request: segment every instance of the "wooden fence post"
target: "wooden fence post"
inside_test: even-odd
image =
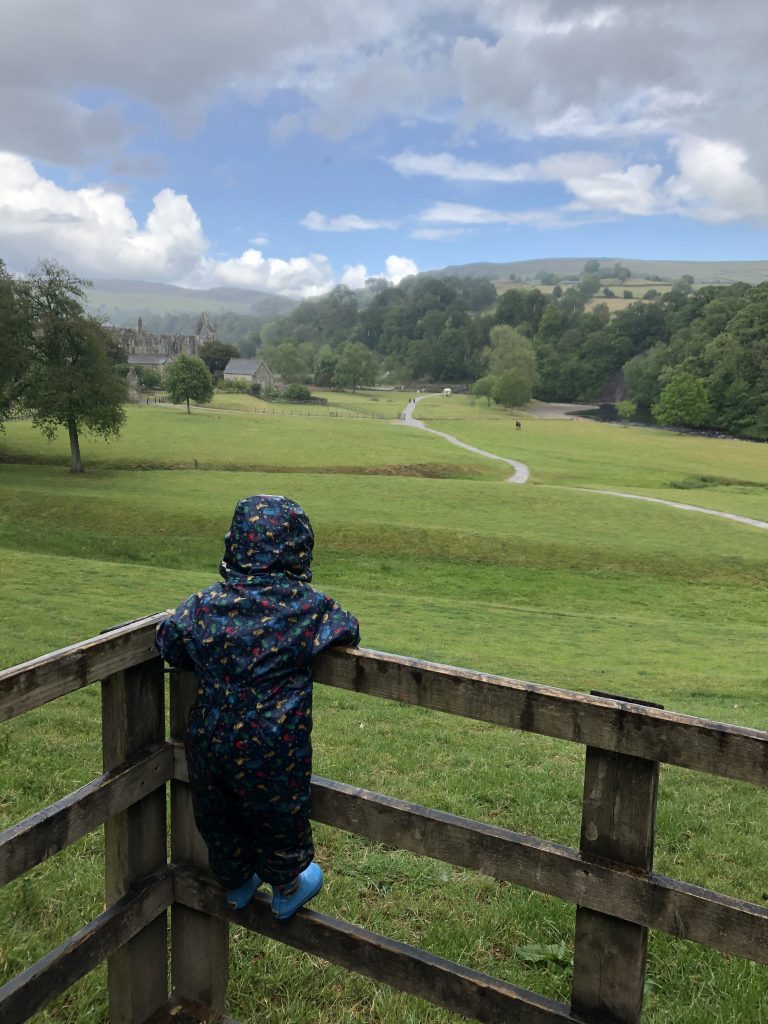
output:
[[[102,682],[102,738],[104,771],[135,758],[138,753],[149,746],[163,742],[165,737],[164,706],[164,676],[162,662],[157,658],[105,678]],[[166,810],[165,787],[161,787],[105,822],[105,894],[108,905],[121,898],[138,881],[167,863]],[[167,1000],[167,923],[164,911],[107,960],[110,1024],[141,1024]]]
[[[580,851],[584,860],[610,861],[644,873],[652,870],[658,781],[658,762],[593,747],[586,747],[586,756]],[[573,1013],[587,1021],[598,1021],[602,1024],[640,1024],[644,991],[648,928],[579,906],[576,915],[574,962],[571,1007]],[[594,696],[614,697],[604,692],[591,691]],[[626,702],[656,707],[641,701]]]
[[[228,977],[229,949],[229,926],[226,920],[208,915],[175,902],[172,908],[171,970],[172,988],[177,998],[200,1004],[224,1014]],[[205,871],[209,870],[207,849],[195,825],[190,790],[187,783],[174,780],[171,784],[171,857],[174,864],[183,864]],[[171,738],[183,742],[188,711],[195,695],[196,681],[193,673],[173,671],[170,676]]]

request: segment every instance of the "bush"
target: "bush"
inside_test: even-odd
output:
[[[305,385],[297,383],[292,383],[286,388],[282,394],[283,401],[306,402],[311,399],[311,395],[310,391]]]
[[[218,380],[216,383],[216,390],[231,393],[240,393],[245,394],[249,392],[251,386],[247,380],[242,380],[236,379],[234,380]]]

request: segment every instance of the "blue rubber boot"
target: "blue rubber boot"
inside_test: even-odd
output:
[[[250,879],[237,889],[227,890],[226,897],[228,905],[231,909],[236,910],[243,909],[251,900],[255,892],[262,884],[261,880],[256,873]]]
[[[298,883],[292,891],[285,893],[286,888],[290,890],[295,883],[290,883],[286,886],[273,886],[272,909],[273,915],[280,920],[287,920],[319,892],[323,883],[323,872],[319,865],[313,862],[298,876]]]

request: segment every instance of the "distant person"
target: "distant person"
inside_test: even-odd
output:
[[[522,429],[522,426],[521,421],[517,420],[515,424],[515,429],[518,430]]]
[[[310,819],[310,800],[313,658],[331,644],[353,645],[359,643],[359,622],[329,597],[310,586],[314,536],[308,517],[298,504],[282,496],[260,495],[238,501],[219,568],[223,581],[191,595],[157,628],[156,645],[163,658],[174,667],[194,670],[198,680],[197,696],[189,714],[185,745],[196,824],[208,848],[211,869],[233,910],[246,906],[263,881],[272,885],[272,914],[285,920],[319,892],[323,881],[322,869],[315,863]]]

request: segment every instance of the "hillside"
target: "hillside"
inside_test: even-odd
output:
[[[90,309],[119,326],[134,326],[137,316],[163,316],[167,314],[188,314],[197,316],[204,311],[213,319],[217,314],[232,313],[256,317],[265,322],[287,313],[297,305],[296,301],[280,295],[249,289],[218,287],[207,289],[192,289],[156,282],[108,279],[95,281],[89,292],[88,303]]]
[[[607,267],[619,263],[630,269],[634,278],[648,279],[655,276],[670,280],[678,279],[687,274],[694,278],[695,285],[710,284],[728,285],[739,282],[755,284],[768,280],[768,261],[705,261],[643,260],[624,257],[578,257],[560,258],[554,257],[501,263],[474,263],[450,266],[437,270],[425,272],[431,276],[448,277],[484,277],[493,280],[508,280],[513,273],[522,279],[534,279],[538,274],[549,272],[564,278],[577,277],[583,270],[588,259],[598,259],[601,264]]]

